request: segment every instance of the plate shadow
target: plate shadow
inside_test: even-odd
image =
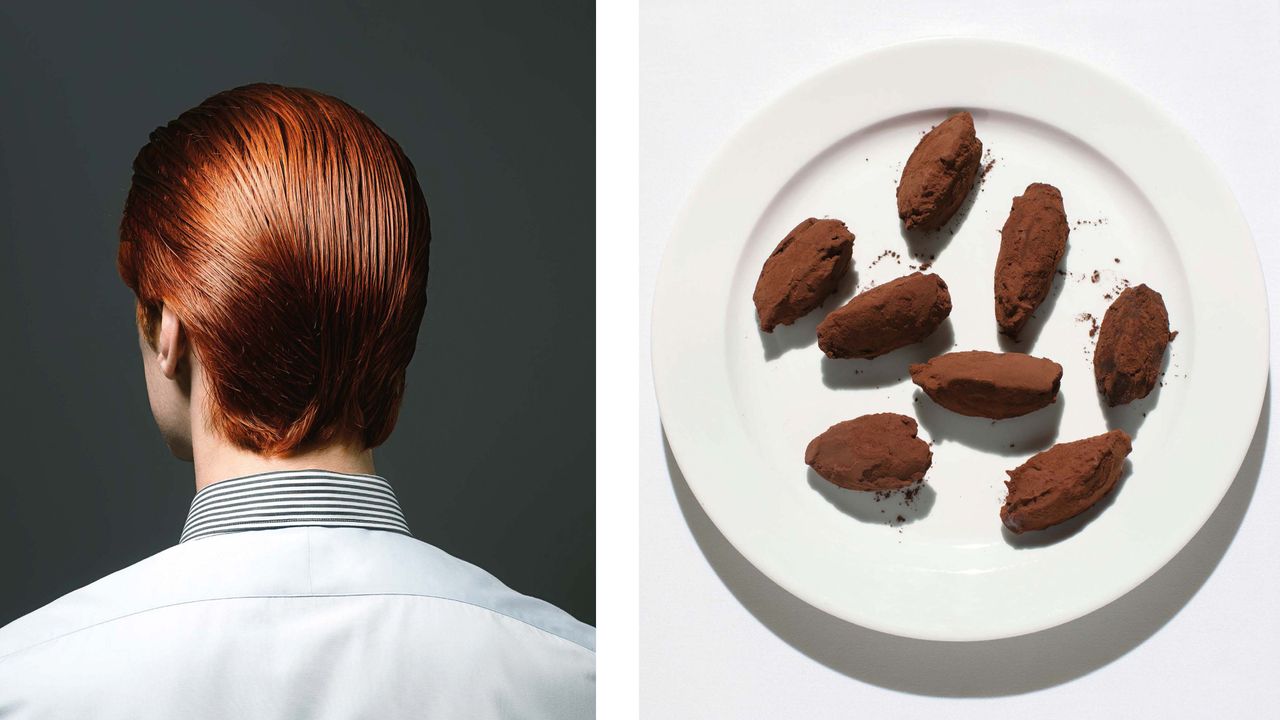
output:
[[[1002,640],[952,643],[907,639],[863,628],[831,616],[801,601],[765,577],[724,538],[695,499],[664,440],[666,458],[676,500],[702,553],[725,586],[750,613],[782,641],[827,667],[853,679],[900,692],[939,697],[996,697],[1022,694],[1059,685],[1102,668],[1146,641],[1179,612],[1210,576],[1229,547],[1247,511],[1260,474],[1269,424],[1270,392],[1268,384],[1260,416],[1250,447],[1232,486],[1204,526],[1171,561],[1127,595],[1077,620],[1040,632]]]

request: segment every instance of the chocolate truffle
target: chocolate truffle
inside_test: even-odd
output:
[[[827,356],[833,358],[873,358],[922,340],[935,331],[948,316],[953,308],[946,283],[938,276],[916,272],[863,292],[827,316],[817,327],[818,345]]]
[[[996,320],[1001,332],[1015,338],[1049,293],[1057,267],[1065,253],[1069,231],[1060,191],[1050,184],[1034,183],[1027,187],[1023,195],[1014,198],[1010,213],[1001,231],[1001,243],[995,271],[994,295]]]
[[[778,245],[764,263],[753,296],[758,315],[760,330],[771,333],[777,325],[788,325],[820,305],[836,288],[839,281],[849,269],[854,236],[841,220],[808,218],[795,227]]]
[[[917,437],[917,423],[913,418],[892,413],[866,415],[836,424],[812,440],[806,448],[805,460],[821,477],[838,486],[851,490],[884,491],[907,487],[921,481],[931,464],[932,455],[928,443]]]
[[[935,230],[940,228],[950,220],[973,188],[979,169],[983,145],[976,136],[972,116],[967,112],[960,112],[948,118],[925,135],[919,142],[905,164],[897,190],[898,215],[908,230]]]
[[[1110,406],[1121,405],[1147,396],[1156,385],[1170,336],[1168,315],[1161,295],[1144,284],[1125,289],[1114,301],[1105,313],[1098,335],[1098,340],[1094,355],[1094,373],[1098,391]]]
[[[995,353],[983,351],[961,351],[938,356],[925,363],[911,365],[909,369],[913,381],[937,404],[961,415],[998,419],[1021,416],[1050,405],[1057,397],[1063,368],[1054,361],[1018,353]]]
[[[1124,462],[1131,450],[1131,438],[1125,431],[1116,429],[1104,434],[1072,442],[1061,443],[1033,456],[1016,469],[1008,472],[1008,494],[1000,514],[1005,526],[1014,533],[1043,529],[1072,518],[1095,504],[1113,489],[1122,472]]]

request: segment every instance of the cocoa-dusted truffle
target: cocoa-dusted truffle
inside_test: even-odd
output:
[[[1069,231],[1060,191],[1052,185],[1034,182],[1026,188],[1023,195],[1014,198],[1010,213],[1001,231],[1001,243],[995,271],[994,295],[996,320],[1001,332],[1015,338],[1049,293],[1057,267],[1065,253]]]
[[[866,415],[836,424],[812,440],[806,448],[805,460],[821,477],[838,486],[852,490],[883,491],[907,487],[920,481],[930,466],[932,455],[928,443],[917,437],[917,423],[913,418],[892,413]]]
[[[968,416],[1002,419],[1024,415],[1047,406],[1056,400],[1063,369],[1057,362],[1020,353],[995,353],[983,351],[963,351],[940,355],[923,364],[912,364],[909,369],[912,379],[934,402],[951,411]]]
[[[820,305],[836,288],[839,281],[849,269],[854,236],[841,220],[808,218],[795,227],[778,245],[764,263],[753,296],[761,331],[770,332],[778,325],[788,325]]]
[[[924,339],[936,330],[951,312],[952,304],[946,283],[938,276],[916,272],[863,292],[827,316],[817,327],[818,345],[830,358],[873,358]]]
[[[978,173],[983,146],[976,136],[972,116],[967,112],[960,112],[950,117],[927,133],[920,141],[906,162],[897,190],[898,214],[907,229],[935,230],[946,224],[959,208],[973,187]]]
[[[1008,494],[1000,514],[1005,526],[1015,533],[1044,529],[1072,518],[1095,504],[1113,489],[1122,472],[1124,462],[1131,450],[1131,438],[1125,431],[1116,429],[1104,434],[1072,442],[1060,443],[1032,457],[1019,467],[1008,472]]]
[[[1147,396],[1157,383],[1165,351],[1171,338],[1167,313],[1161,294],[1143,284],[1124,290],[1114,301],[1105,313],[1098,335],[1098,341],[1094,355],[1094,373],[1098,391],[1106,400],[1109,406],[1121,405]]]

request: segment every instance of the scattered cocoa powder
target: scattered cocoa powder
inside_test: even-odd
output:
[[[1088,335],[1092,338],[1097,334],[1099,327],[1098,320],[1090,313],[1081,313],[1075,318],[1080,322],[1091,322],[1091,327]]]
[[[901,264],[900,260],[901,256],[896,251],[890,250],[886,250],[869,263],[868,268],[874,267],[886,258],[891,258],[897,261]]]
[[[1099,218],[1095,219],[1081,219],[1074,221],[1073,228],[1078,228],[1082,226],[1099,226],[1104,225],[1108,222],[1106,218]]]
[[[911,506],[916,496],[920,491],[922,487],[921,485],[916,485],[903,491],[903,496],[904,504]]]

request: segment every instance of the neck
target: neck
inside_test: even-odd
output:
[[[357,443],[339,442],[286,457],[266,457],[235,446],[213,432],[207,417],[200,409],[206,407],[203,371],[194,355],[191,364],[191,392],[189,404],[192,415],[190,427],[190,457],[194,466],[196,493],[220,481],[254,474],[278,471],[316,469],[355,474],[375,474],[372,449],[362,449]]]
[[[374,474],[372,449],[360,450],[346,445],[333,445],[285,457],[265,457],[231,445],[218,439],[205,437],[205,442],[194,441],[192,446],[196,491],[223,480],[259,473],[289,470],[318,469],[357,474]]]

